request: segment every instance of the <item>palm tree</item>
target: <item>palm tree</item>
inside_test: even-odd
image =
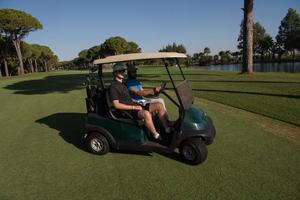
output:
[[[224,64],[224,60],[225,52],[224,51],[220,51],[218,54],[220,57],[221,64]]]
[[[209,56],[207,55],[211,53],[211,52],[209,48],[207,47],[205,47],[203,52],[205,56]]]
[[[244,0],[244,9],[243,7],[244,13],[244,21],[243,28],[244,28],[243,35],[244,33],[243,39],[244,37],[243,44],[243,64],[242,73],[253,73],[253,1],[255,0]]]

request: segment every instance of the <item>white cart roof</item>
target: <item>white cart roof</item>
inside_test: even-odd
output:
[[[187,57],[185,54],[173,52],[149,52],[145,53],[139,53],[123,54],[111,56],[105,57],[107,58],[97,59],[93,61],[93,64],[103,64],[112,63],[129,61],[140,60],[154,59],[171,58],[185,58]]]

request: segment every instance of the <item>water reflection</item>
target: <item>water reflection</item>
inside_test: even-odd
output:
[[[254,63],[253,68],[254,72],[281,72],[296,73],[300,73],[300,62],[297,62],[293,63]],[[240,64],[230,64],[228,65],[223,65],[203,66],[192,66],[193,69],[211,70],[224,71],[240,72],[242,68],[242,65]]]

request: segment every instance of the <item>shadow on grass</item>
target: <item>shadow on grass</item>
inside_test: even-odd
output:
[[[37,120],[34,122],[44,124],[58,131],[59,131],[59,136],[64,140],[69,143],[73,145],[77,148],[84,151],[88,152],[83,137],[85,132],[84,127],[85,118],[86,114],[82,113],[56,113]],[[147,152],[143,151],[127,150],[116,150],[112,149],[111,151],[112,153],[129,154],[139,155],[146,156],[153,156]],[[179,160],[175,155],[169,154],[160,154],[172,159]]]
[[[86,75],[82,74],[69,74],[67,75],[63,75],[47,76],[42,79],[30,80],[21,81],[10,85],[6,85],[5,89],[8,89],[16,91],[13,93],[18,94],[30,95],[39,94],[46,94],[54,92],[58,92],[65,93],[70,92],[70,91],[83,88],[83,83]]]
[[[85,82],[87,74],[69,74],[65,75],[57,75],[47,76],[41,79],[30,80],[26,80],[22,81],[9,85],[6,86],[5,89],[14,90],[15,92],[13,93],[18,94],[30,95],[39,94],[46,94],[55,92],[66,93],[75,90],[84,88],[83,83]],[[103,76],[108,77],[112,73],[107,73]]]
[[[86,146],[85,148],[83,137],[85,132],[84,131],[84,124],[85,116],[87,116],[83,113],[56,113],[40,119],[36,120],[37,123],[45,124],[46,125],[58,131],[59,131],[59,136],[60,136],[67,142],[82,150],[87,151]]]

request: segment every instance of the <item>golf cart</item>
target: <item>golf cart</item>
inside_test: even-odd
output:
[[[206,160],[207,156],[207,149],[206,145],[212,144],[216,133],[212,120],[207,116],[205,112],[193,104],[193,100],[192,89],[184,75],[179,62],[179,58],[186,58],[185,54],[169,52],[161,52],[159,53],[136,53],[111,56],[102,59],[98,59],[93,62],[94,66],[98,66],[98,73],[96,77],[89,76],[87,80],[86,87],[87,96],[86,101],[87,113],[85,125],[86,132],[84,137],[88,148],[90,152],[101,155],[106,154],[110,149],[123,150],[130,150],[151,152],[172,153],[179,149],[180,155],[186,163],[194,165],[198,164]],[[177,120],[172,123],[172,134],[162,134],[162,141],[153,140],[149,131],[141,120],[135,120],[127,111],[116,111],[112,105],[108,93],[108,88],[104,85],[103,70],[103,65],[111,64],[119,62],[125,62],[143,60],[148,60],[150,59],[161,59],[164,61],[166,70],[171,83],[171,87],[175,94],[168,94],[165,89],[167,83],[162,83],[159,93],[163,94],[178,108],[179,116]],[[167,60],[171,59],[177,63],[183,81],[176,85],[170,71]],[[159,121],[154,119],[155,126],[159,129],[160,126]]]

